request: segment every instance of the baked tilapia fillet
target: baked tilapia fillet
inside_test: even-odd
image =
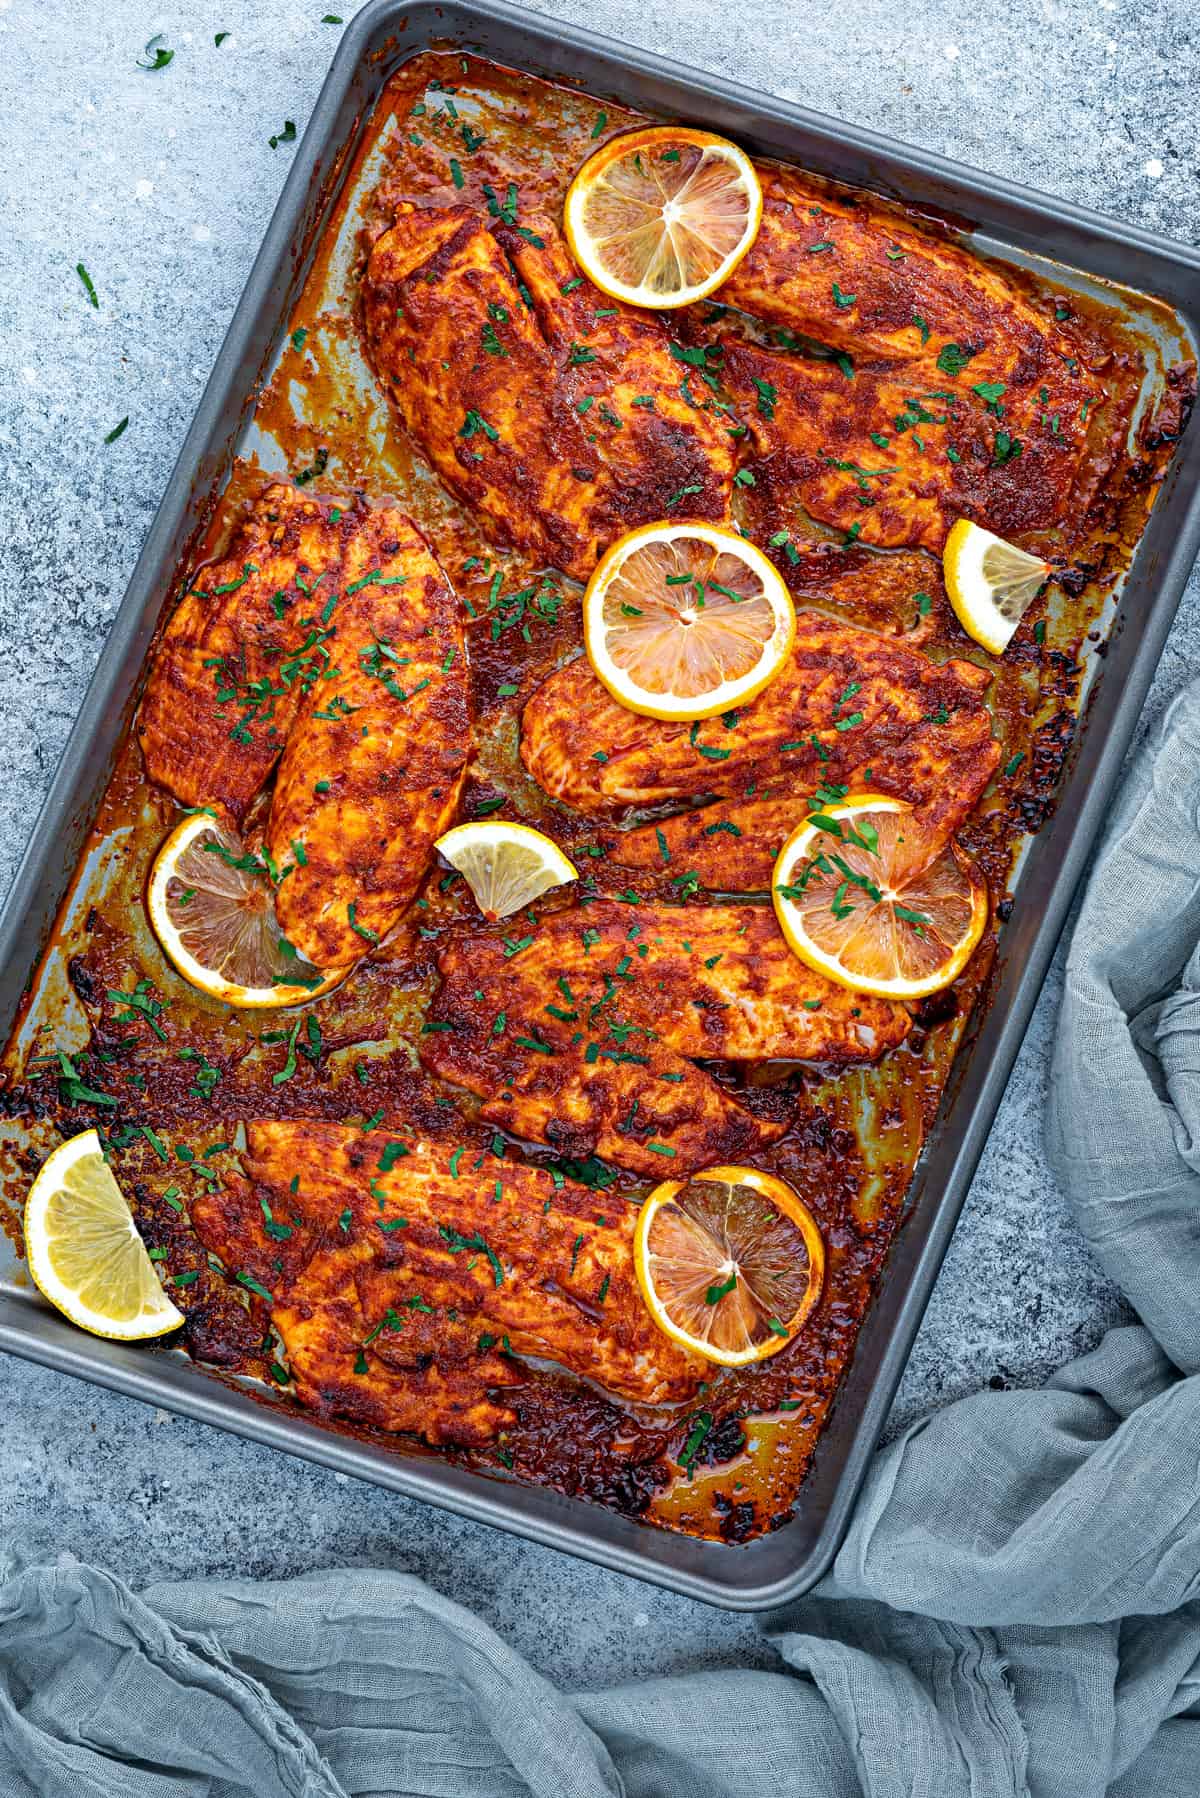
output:
[[[688,366],[662,318],[614,303],[580,275],[554,222],[538,218],[519,230],[486,220],[465,207],[403,207],[372,249],[362,286],[362,321],[367,352],[403,426],[449,489],[503,539],[543,564],[585,581],[605,547],[635,526],[674,514],[720,521],[728,517],[736,459],[728,418],[704,383],[688,384]]]
[[[354,961],[394,925],[414,897],[432,859],[432,846],[456,812],[470,746],[470,692],[459,602],[423,536],[404,513],[390,506],[338,505],[276,482],[253,503],[227,555],[197,572],[163,635],[137,722],[148,775],[185,806],[210,806],[240,823],[274,775],[264,844],[276,867],[290,870],[277,889],[277,913],[287,939],[315,966],[337,969]]]
[[[547,1362],[632,1406],[676,1406],[694,1399],[709,1366],[658,1330],[641,1298],[632,1250],[637,1211],[612,1192],[603,1195],[534,1167],[494,1158],[478,1147],[420,1138],[405,1129],[370,1131],[304,1118],[249,1123],[241,1176],[192,1204],[192,1218],[202,1241],[245,1286],[260,1317],[278,1336],[298,1398],[313,1409],[389,1431],[415,1432],[435,1444],[480,1445],[516,1421],[511,1401],[531,1362]]]
[[[933,855],[955,835],[979,800],[1001,754],[983,696],[991,676],[967,661],[935,662],[895,637],[867,631],[815,611],[801,610],[789,661],[768,687],[733,717],[692,724],[642,717],[614,701],[582,656],[550,676],[527,704],[522,719],[521,752],[526,768],[546,793],[585,817],[620,821],[634,810],[684,808],[643,826],[615,833],[608,859],[630,866],[693,873],[701,886],[728,891],[765,891],[775,857],[790,831],[809,813],[817,789],[873,790],[906,800],[920,811]]]

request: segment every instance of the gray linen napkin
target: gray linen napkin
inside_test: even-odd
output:
[[[99,1569],[0,1562],[0,1798],[331,1798],[347,1794],[467,1798],[1093,1798],[1197,1798],[1200,1793],[1200,915],[1200,685],[1181,695],[1130,776],[1093,874],[1069,957],[1047,1125],[1049,1153],[1093,1252],[1139,1315],[1037,1391],[981,1393],[916,1424],[880,1453],[835,1568],[814,1594],[765,1622],[781,1671],[686,1675],[567,1698],[468,1612],[395,1571],[324,1572],[288,1582],[210,1581],[156,1585],[138,1596]]]

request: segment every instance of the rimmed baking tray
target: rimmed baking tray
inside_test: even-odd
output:
[[[1200,541],[1200,433],[1191,431],[1179,447],[1125,583],[1053,817],[1031,844],[1000,947],[991,993],[954,1062],[937,1122],[916,1169],[900,1229],[791,1521],[740,1548],[652,1529],[580,1501],[350,1438],[214,1379],[182,1355],[84,1338],[12,1278],[20,1264],[0,1237],[0,1348],[704,1600],[734,1608],[763,1609],[807,1590],[829,1566],[845,1529],[1071,901],[1104,812]],[[347,28],[84,701],[0,921],[0,1041],[6,1036],[70,881],[137,695],[145,653],[184,559],[226,474],[372,106],[398,63],[424,48],[454,46],[647,112],[679,117],[730,134],[749,148],[935,212],[972,220],[979,240],[1011,255],[1052,260],[1059,279],[1074,272],[1157,296],[1200,336],[1200,252],[628,47],[490,0],[375,0]]]

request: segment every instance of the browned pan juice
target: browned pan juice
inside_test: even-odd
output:
[[[171,1292],[187,1315],[183,1346],[225,1377],[252,1377],[277,1405],[291,1402],[243,1293],[206,1254],[187,1224],[187,1202],[236,1163],[244,1118],[318,1117],[366,1125],[377,1112],[406,1116],[410,1129],[486,1158],[552,1160],[551,1152],[505,1140],[475,1119],[476,1102],[422,1072],[416,1054],[444,931],[471,932],[470,915],[435,869],[407,923],[342,986],[299,1012],[236,1012],[193,991],[162,957],[142,909],[147,872],[178,808],[145,779],[138,745],[127,737],[70,894],[5,1054],[3,1099],[9,1228],[41,1158],[57,1138],[99,1124],[146,1238],[177,1280]],[[251,443],[215,506],[200,561],[222,549],[247,499],[284,472],[322,495],[397,499],[425,530],[466,609],[478,737],[461,816],[519,816],[563,843],[595,893],[679,902],[668,879],[606,865],[604,828],[566,817],[524,773],[517,751],[520,711],[543,677],[580,651],[579,588],[488,539],[400,435],[361,355],[355,316],[357,279],[381,210],[373,197],[486,207],[516,182],[524,209],[557,214],[569,179],[597,141],[640,120],[609,103],[450,51],[423,54],[404,65],[382,94],[291,320],[272,379],[258,397]],[[443,1451],[495,1475],[538,1483],[680,1531],[737,1544],[789,1517],[898,1223],[912,1170],[973,1007],[986,995],[995,925],[955,986],[922,1005],[913,1035],[877,1065],[834,1074],[806,1065],[715,1066],[751,1109],[793,1126],[763,1163],[792,1183],[819,1222],[827,1248],[827,1278],[820,1304],[793,1344],[767,1362],[714,1377],[686,1413],[636,1412],[561,1374],[535,1367],[510,1397],[520,1421],[491,1452]],[[1148,373],[1157,394],[1070,554],[1049,532],[1022,542],[1060,567],[1001,660],[991,660],[956,625],[933,556],[921,585],[933,599],[919,614],[908,583],[889,578],[888,552],[845,551],[877,559],[879,600],[851,623],[908,634],[933,659],[974,659],[994,675],[988,696],[1003,760],[961,840],[986,871],[1001,920],[1021,843],[1046,820],[1075,729],[1088,670],[1179,431],[1190,375],[1167,371],[1157,343],[1099,300],[1018,274],[1041,307],[1068,307],[1112,353],[1104,376],[1119,429]],[[598,1204],[640,1200],[647,1183],[600,1164],[571,1170],[596,1185]],[[144,980],[152,1003],[140,1011],[107,998]],[[387,1438],[402,1453],[430,1453],[409,1439]],[[543,917],[564,901],[554,893],[534,909]],[[1155,308],[1137,296],[1143,322]]]

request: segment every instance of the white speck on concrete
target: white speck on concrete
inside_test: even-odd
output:
[[[960,58],[961,52],[958,46],[951,44],[946,44],[943,51],[945,58],[949,61],[954,61]]]
[[[201,224],[195,224],[192,230],[192,238],[198,243],[206,243],[211,241],[213,234],[211,230],[208,226]]]
[[[139,198],[148,198],[154,193],[154,183],[146,179],[140,179],[136,182],[135,189],[135,195]]]
[[[1155,180],[1161,179],[1165,171],[1163,162],[1157,158],[1150,158],[1143,166],[1143,171],[1146,176]]]

